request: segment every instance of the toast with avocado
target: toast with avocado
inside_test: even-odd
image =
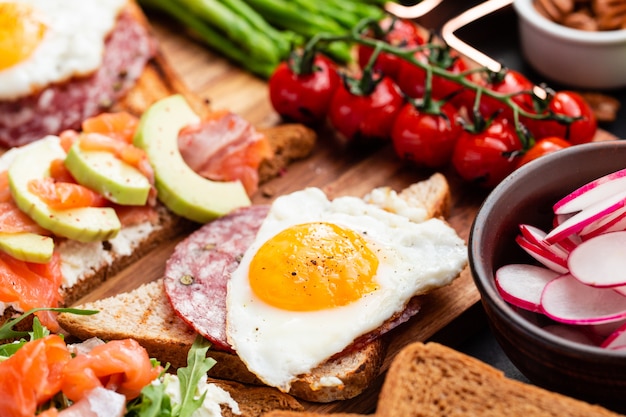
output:
[[[131,143],[111,138],[116,132],[99,133],[88,129],[81,132],[65,132],[59,136],[49,136],[24,146],[10,149],[0,157],[0,172],[4,172],[3,213],[7,221],[0,235],[0,263],[5,269],[6,289],[0,299],[4,321],[15,315],[33,308],[70,305],[158,245],[238,207],[250,204],[248,192],[238,180],[220,181],[208,179],[189,168],[178,149],[179,131],[189,125],[202,124],[202,120],[182,94],[174,94],[154,102],[135,123],[130,137]],[[284,125],[258,133],[251,125],[247,127],[272,150],[253,166],[259,181],[267,181],[294,159],[305,157],[315,144],[315,132],[300,125]],[[126,113],[109,113],[94,118],[123,115],[133,121]],[[39,312],[40,317],[53,318],[51,313]]]
[[[76,306],[80,308],[100,311],[90,317],[63,312],[58,318],[60,326],[72,336],[83,340],[94,337],[110,340],[132,337],[145,347],[151,356],[171,364],[174,368],[184,366],[186,355],[198,333],[176,313],[165,291],[163,280],[159,279],[129,292]],[[356,397],[379,375],[386,352],[385,336],[371,340],[325,361],[311,372],[300,376],[292,385],[288,393],[304,400],[315,402],[328,402]],[[386,210],[408,215],[414,210],[421,210],[425,218],[444,218],[449,214],[450,202],[450,191],[445,176],[435,173],[431,178],[416,183],[397,193],[386,187],[372,191],[365,200]],[[219,350],[214,347],[208,352],[217,362],[210,372],[212,377],[252,384],[261,383],[236,354]],[[339,385],[331,381],[341,381]]]

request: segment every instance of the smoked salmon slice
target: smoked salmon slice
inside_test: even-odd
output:
[[[71,355],[63,339],[57,335],[50,335],[43,338],[31,341],[25,344],[12,356],[0,363],[0,409],[3,417],[34,417],[38,406],[48,401],[61,390],[62,374],[64,367],[71,359]]]
[[[97,387],[102,387],[113,390],[125,396],[128,401],[138,397],[144,387],[159,376],[163,369],[159,366],[153,366],[146,350],[133,339],[124,339],[122,340],[114,340],[95,347],[88,354],[79,354],[66,364],[62,373],[61,390],[71,401],[78,401],[83,398],[92,390]]]
[[[105,113],[86,119],[82,124],[82,131],[85,133],[99,133],[131,144],[137,127],[139,123],[139,119],[135,116],[127,112],[114,112],[112,113]]]
[[[60,267],[60,260],[58,254],[54,254],[51,261],[45,264],[39,264],[18,260],[0,251],[0,301],[8,303],[15,303],[20,310],[27,311],[33,308],[46,307],[57,307],[62,299],[59,290],[62,283],[62,275]],[[41,311],[36,313],[44,325],[52,331],[58,330],[58,325],[54,319],[54,313]]]

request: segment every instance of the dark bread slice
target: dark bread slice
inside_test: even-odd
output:
[[[394,359],[386,375],[379,397],[374,417],[464,417],[468,416],[497,417],[505,416],[512,417],[618,417],[619,415],[600,406],[591,404],[529,384],[508,378],[500,371],[472,357],[440,344],[415,342],[403,348]],[[272,411],[265,417],[321,417],[327,414],[311,412],[300,412]],[[356,416],[359,414],[333,414],[333,416]]]

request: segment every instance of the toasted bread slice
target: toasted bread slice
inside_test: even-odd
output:
[[[618,415],[602,407],[585,402],[532,385],[508,378],[499,370],[476,359],[443,345],[432,342],[426,343],[416,342],[404,347],[394,359],[386,375],[379,397],[375,417],[463,417],[467,416],[498,417],[504,416],[515,417],[551,417],[558,416],[581,417],[618,417]],[[326,414],[311,412],[298,412],[272,411],[265,417],[320,417]],[[337,417],[357,416],[360,414],[332,414]]]
[[[135,339],[147,349],[150,355],[175,367],[183,366],[186,356],[196,334],[176,315],[166,297],[161,279],[144,285],[133,291],[78,306],[82,308],[100,310],[98,314],[87,316],[64,314],[59,315],[59,324],[72,335],[82,339],[97,337],[107,340],[131,337]],[[292,384],[290,394],[311,402],[327,402],[351,398],[361,393],[379,373],[386,351],[385,338],[379,338],[362,347],[323,363],[307,375],[303,375]],[[435,174],[420,185],[410,187],[398,196],[408,202],[412,202],[427,213],[426,217],[444,214],[448,211],[449,197],[449,188],[444,176],[440,174]],[[210,371],[211,376],[252,384],[260,382],[235,355],[214,350],[208,353],[218,362]],[[329,385],[328,381],[337,381],[337,377],[342,383]]]

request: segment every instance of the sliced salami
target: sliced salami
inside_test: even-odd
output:
[[[231,273],[238,267],[240,258],[253,241],[257,232],[268,212],[269,207],[264,205],[256,205],[240,209],[203,226],[177,245],[172,255],[166,264],[164,281],[165,291],[175,311],[200,334],[213,343],[214,348],[227,351],[232,351],[226,339],[226,298],[227,284]]]
[[[114,29],[106,41],[105,51],[101,67],[91,76],[75,79],[64,83],[52,85],[33,95],[16,100],[0,102],[0,145],[7,147],[20,146],[49,134],[57,134],[66,129],[79,129],[82,120],[108,109],[134,85],[141,74],[147,62],[156,53],[156,44],[146,27],[128,12],[122,12]]]

